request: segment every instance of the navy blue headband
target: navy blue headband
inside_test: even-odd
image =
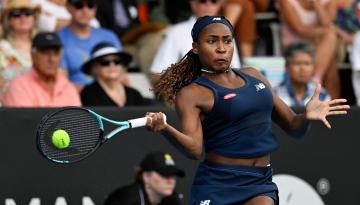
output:
[[[230,22],[223,16],[204,16],[199,18],[198,18],[192,29],[191,33],[193,41],[193,42],[197,42],[199,37],[200,32],[207,26],[210,24],[215,23],[221,23],[227,26],[230,30],[233,35],[234,31],[233,28]]]

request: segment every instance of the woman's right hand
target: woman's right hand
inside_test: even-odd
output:
[[[147,121],[146,126],[151,130],[155,132],[159,132],[165,129],[168,125],[166,121],[166,116],[164,113],[160,112],[148,112],[147,114],[146,112]]]

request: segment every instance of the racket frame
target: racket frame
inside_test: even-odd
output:
[[[41,154],[51,161],[57,163],[65,164],[69,164],[83,160],[89,156],[95,151],[106,141],[114,136],[118,133],[127,129],[132,128],[142,127],[146,125],[147,117],[138,118],[125,121],[120,121],[112,120],[101,115],[89,109],[84,108],[80,107],[65,107],[47,114],[42,118],[38,126],[36,134],[37,136],[37,147]],[[43,152],[40,143],[40,131],[44,125],[51,117],[57,113],[66,110],[70,109],[83,110],[88,112],[90,114],[96,119],[99,124],[99,140],[97,144],[92,149],[92,150],[82,157],[74,161],[60,160],[55,159],[48,156]],[[114,129],[104,136],[104,121],[108,122],[119,127]],[[164,113],[164,119],[166,123],[166,117]]]

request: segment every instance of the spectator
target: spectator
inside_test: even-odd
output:
[[[359,31],[360,25],[359,19],[360,9],[360,0],[338,0],[338,7],[336,20],[337,32],[340,42],[338,48],[338,61],[344,62],[348,53],[349,53],[352,70],[352,83],[356,100],[356,105],[360,106],[360,48],[360,35]]]
[[[60,71],[59,67],[62,50],[62,44],[59,37],[56,33],[39,33],[33,38],[32,50],[31,54],[33,63],[33,68],[29,71],[13,80],[4,94],[3,102],[3,106],[8,107],[51,107],[74,106],[81,106],[80,97],[74,86],[68,80],[64,73]]]
[[[316,82],[325,84],[323,85],[328,91],[332,98],[338,98],[340,95],[340,81],[338,71],[337,71],[335,58],[337,42],[335,27],[333,23],[335,19],[336,9],[336,1],[328,0],[278,0],[282,22],[281,26],[283,46],[285,48],[292,43],[299,41],[305,41],[311,43],[316,48],[317,58],[313,79]]]
[[[137,7],[137,0],[108,0],[102,2],[98,6],[96,16],[99,21],[101,26],[112,30],[118,35],[119,39],[126,33],[131,29],[135,27],[140,25],[139,17]]]
[[[337,30],[336,29],[339,39],[340,37],[341,42],[350,47],[353,43],[354,38],[355,34],[359,29],[360,28],[360,24],[359,20],[357,16],[358,15],[360,14],[358,8],[359,5],[360,7],[360,1],[358,0],[337,0],[337,13],[335,21]]]
[[[240,50],[241,57],[249,57],[253,56],[254,52],[254,46],[257,36],[256,29],[256,25],[255,12],[263,12],[267,10],[269,6],[269,0],[227,0],[224,5],[223,11],[226,18],[230,21],[232,25],[234,25],[236,37],[236,41]]]
[[[144,26],[149,23],[160,23],[167,24],[169,21],[165,14],[164,9],[164,4],[163,0],[107,0],[109,1],[104,1],[99,4],[96,15],[97,18],[100,22],[101,26],[113,30],[123,42],[123,38],[128,32],[138,28]]]
[[[144,158],[140,164],[140,168],[135,177],[135,182],[129,185],[120,188],[111,193],[107,198],[104,205],[150,205],[154,204],[161,205],[180,205],[180,198],[174,191],[176,183],[176,176],[181,177],[185,176],[185,172],[176,167],[175,163],[171,155],[163,152],[151,152]]]
[[[35,23],[41,7],[32,7],[30,0],[10,0],[5,6],[1,14],[1,20],[3,33],[2,40],[0,40],[0,100],[1,102],[2,95],[11,80],[27,71],[31,69],[32,62],[31,59],[31,41],[33,36],[36,32],[36,25]]]
[[[121,41],[124,50],[129,53],[134,57],[131,65],[131,69],[147,72],[161,41],[162,41],[165,29],[168,25],[167,19],[164,14],[161,0],[109,0],[107,1],[103,1],[98,7],[96,15],[103,27],[113,30],[118,36]]]
[[[164,0],[165,2],[165,11],[166,15],[169,19],[172,24],[179,23],[179,22],[187,20],[188,18],[192,13],[190,6],[187,1],[180,1],[168,0]]]
[[[94,75],[95,81],[91,84],[86,86],[81,92],[81,99],[84,106],[118,106],[118,107],[142,105],[150,105],[152,100],[143,98],[137,90],[127,86],[122,83],[125,72],[124,70],[131,60],[132,58],[129,54],[122,52],[111,44],[105,42],[101,42],[92,49],[91,55],[91,59],[82,66],[83,73]]]
[[[33,5],[37,5],[41,6],[42,9],[40,14],[38,23],[38,27],[40,31],[58,31],[69,24],[71,19],[71,15],[70,14],[67,10],[66,8],[66,4],[67,0],[32,0]],[[94,27],[99,27],[100,25],[96,18],[94,18],[90,21],[90,25]]]
[[[169,29],[164,40],[161,45],[156,55],[150,68],[152,82],[155,83],[159,80],[160,74],[162,71],[166,69],[172,64],[179,61],[182,57],[186,55],[188,51],[192,48],[192,40],[189,31],[191,31],[192,27],[195,23],[197,18],[203,16],[210,15],[216,15],[220,10],[224,0],[214,0],[216,1],[208,0],[203,1],[201,0],[189,0],[190,4],[193,14],[187,21],[181,22],[175,25]],[[235,51],[233,56],[232,67],[236,68],[240,68],[240,62],[239,55],[237,51]]]
[[[110,42],[117,48],[121,50],[122,47],[114,32],[101,28],[94,28],[89,25],[90,20],[94,18],[96,10],[96,0],[68,0],[66,7],[71,15],[72,16],[71,21],[69,26],[63,28],[59,33],[61,39],[64,45],[64,54],[60,65],[67,70],[71,81],[76,84],[77,88],[80,90],[86,85],[90,84],[93,79],[86,75],[80,70],[83,63],[89,59],[91,49],[98,43],[104,41]]]
[[[299,42],[300,43],[295,43],[288,46],[284,54],[286,65],[287,76],[283,82],[279,86],[275,87],[275,92],[288,106],[293,107],[304,107],[310,100],[317,86],[311,81],[314,71],[316,59],[316,51],[310,44]],[[323,88],[320,93],[319,99],[322,101],[327,101],[331,98]]]

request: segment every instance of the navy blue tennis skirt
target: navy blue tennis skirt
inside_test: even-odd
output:
[[[196,173],[191,190],[191,196],[189,205],[239,205],[254,197],[263,195],[271,197],[274,201],[278,205],[278,189],[275,183],[272,182],[272,167],[254,167],[250,166],[228,165],[217,164],[205,161],[200,164]]]

